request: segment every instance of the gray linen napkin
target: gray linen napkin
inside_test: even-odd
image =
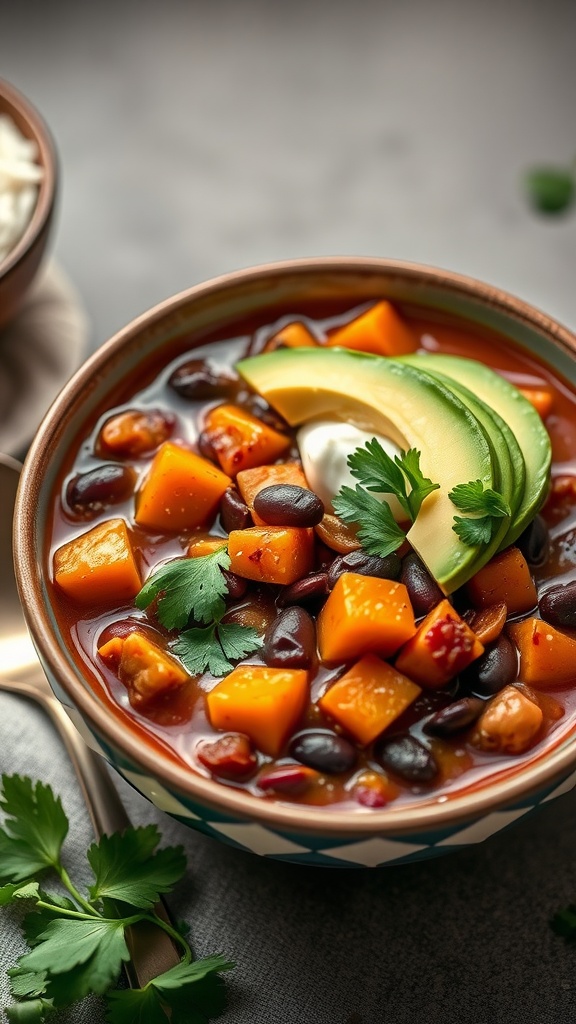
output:
[[[474,848],[416,864],[378,869],[324,869],[285,864],[238,851],[200,835],[156,810],[114,774],[133,823],[157,822],[166,843],[183,843],[189,860],[189,873],[170,899],[172,914],[189,922],[196,955],[222,951],[238,965],[228,977],[229,1005],[222,1024],[479,1024],[573,1024],[576,1001],[576,951],[565,946],[548,928],[550,913],[576,897],[576,794],[572,793],[546,804],[537,814]],[[65,851],[69,865],[86,879],[84,853],[92,838],[89,821],[63,748],[42,711],[23,699],[0,693],[0,772],[26,774],[50,783],[62,797],[72,827]],[[5,971],[23,949],[15,912],[0,910],[0,1007],[8,1001]],[[101,1024],[105,1018],[101,1002],[88,1000],[54,1017],[54,1024]]]

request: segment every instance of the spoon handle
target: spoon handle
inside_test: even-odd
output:
[[[61,737],[75,772],[90,816],[94,831],[97,836],[123,830],[130,826],[130,821],[107,770],[104,759],[87,746],[60,703],[53,696],[46,696],[42,703]],[[180,955],[169,935],[159,927],[146,922],[141,922],[127,930],[126,938],[132,959],[124,966],[131,988],[144,987],[151,979],[180,963]],[[170,925],[170,918],[164,902],[159,901],[154,908],[156,915]]]

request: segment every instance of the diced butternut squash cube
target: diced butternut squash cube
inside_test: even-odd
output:
[[[398,582],[352,573],[344,573],[338,579],[318,617],[317,628],[320,657],[324,661],[345,661],[354,659],[370,652],[386,657],[392,654],[413,635],[416,629],[413,612],[406,587]]]
[[[141,633],[135,631],[124,638],[114,637],[100,648],[98,653],[117,673],[119,679],[128,689],[131,702],[134,706],[145,704],[161,694],[180,686],[190,678],[181,665],[166,652]]]
[[[544,689],[576,682],[576,640],[545,622],[535,617],[531,617],[520,622],[508,625],[508,633],[520,653],[519,677],[523,682],[538,689]]]
[[[539,386],[527,386],[519,388],[520,391],[538,412],[542,419],[546,418],[552,410],[553,402],[553,394],[551,389],[543,383]]]
[[[384,300],[378,303],[352,321],[337,329],[330,335],[327,344],[371,353],[384,356],[394,356],[414,352],[417,348],[417,339],[392,304]]]
[[[259,491],[266,487],[287,484],[309,489],[305,476],[300,465],[295,462],[287,462],[272,465],[260,466],[240,471],[236,479],[238,489],[244,501],[250,510],[255,525],[266,525],[262,519],[254,510],[254,500]]]
[[[293,321],[285,326],[274,335],[269,340],[264,347],[264,351],[273,351],[280,347],[285,348],[316,347],[319,343],[306,325],[300,321]]]
[[[210,691],[206,698],[209,717],[213,727],[225,731],[239,732],[248,736],[259,750],[272,757],[279,757],[287,740],[302,716],[308,696],[308,673],[304,670],[292,670],[272,668],[254,665],[239,665]]]
[[[328,689],[318,702],[321,709],[341,726],[362,745],[367,745],[401,715],[421,692],[421,688],[390,665],[374,655],[368,654],[359,660],[350,670]]]
[[[231,483],[231,479],[210,462],[189,449],[167,441],[160,447],[153,460],[148,474],[137,495],[135,519],[138,524],[154,530],[176,532],[208,524],[214,518],[221,498]]]
[[[236,405],[224,404],[210,410],[205,419],[204,430],[224,472],[233,477],[241,470],[273,462],[287,451],[291,442],[287,435],[280,433]]]
[[[488,703],[486,708],[476,723],[470,741],[480,749],[489,752],[516,754],[522,753],[532,745],[540,730],[543,719],[543,712],[537,703],[529,698],[519,687],[508,685]]]
[[[441,688],[483,653],[484,647],[467,624],[458,614],[447,599],[443,599],[425,618],[414,635],[404,646],[396,659],[396,668],[427,689]]]
[[[483,608],[501,602],[505,603],[509,615],[525,612],[534,608],[537,603],[537,592],[527,563],[520,549],[513,546],[496,555],[470,579],[466,586],[469,598],[476,608]]]
[[[117,518],[99,524],[60,547],[54,554],[54,580],[69,598],[83,604],[96,604],[108,601],[119,603],[130,600],[138,593],[142,585],[131,543],[128,527],[123,519]]]
[[[212,554],[226,546],[227,542],[226,538],[209,534],[207,535],[201,535],[191,541],[186,554],[190,557],[201,557]]]
[[[312,529],[289,527],[253,527],[248,529],[231,531],[228,537],[228,553],[230,557],[230,571],[247,579],[274,584],[290,584],[300,579],[312,570],[314,557],[314,534]]]

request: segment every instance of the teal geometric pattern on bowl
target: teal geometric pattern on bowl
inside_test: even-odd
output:
[[[373,837],[362,839],[316,837],[278,831],[257,823],[242,821],[195,803],[185,796],[172,793],[157,780],[131,765],[102,739],[98,740],[88,728],[76,709],[66,706],[69,716],[88,745],[107,759],[130,785],[160,810],[206,835],[239,849],[273,859],[317,866],[346,868],[359,867],[379,867],[402,864],[438,856],[481,842],[536,810],[540,805],[568,792],[576,786],[576,770],[559,783],[510,808],[495,811],[458,826],[432,832],[415,833],[407,837]]]

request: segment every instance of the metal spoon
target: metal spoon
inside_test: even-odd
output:
[[[12,525],[14,505],[21,466],[17,461],[0,453],[0,563],[3,567],[0,590],[0,689],[30,698],[40,704],[50,717],[64,744],[79,782],[96,837],[125,829],[130,825],[128,816],[108,773],[103,759],[86,745],[62,706],[54,696],[41,667],[24,620],[14,578],[12,552]],[[179,963],[180,956],[168,934],[154,925],[143,922],[129,930],[127,938],[132,961],[125,967],[131,987],[142,987],[154,977]],[[161,917],[170,921],[163,903],[154,908]]]

